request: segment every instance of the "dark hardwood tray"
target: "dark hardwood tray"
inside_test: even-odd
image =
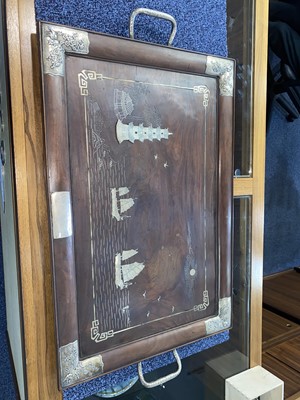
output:
[[[177,347],[229,328],[231,324],[232,175],[232,155],[234,84],[235,64],[232,60],[73,29],[44,23],[40,25],[43,78],[45,130],[50,213],[52,232],[53,265],[60,377],[61,386],[66,387]]]

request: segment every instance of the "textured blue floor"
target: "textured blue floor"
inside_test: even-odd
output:
[[[265,189],[265,231],[264,254],[264,275],[268,275],[298,266],[300,265],[300,118],[290,123],[287,122],[285,117],[278,107],[273,107],[272,117],[267,138],[266,166]]]
[[[37,20],[54,22],[120,36],[128,37],[129,18],[132,11],[140,7],[155,9],[172,14],[177,21],[178,29],[173,46],[213,54],[227,56],[226,9],[226,0],[187,0],[183,1],[165,0],[90,0],[83,1],[71,0],[35,0]],[[171,23],[146,16],[137,16],[135,30],[137,39],[166,44],[170,29]]]

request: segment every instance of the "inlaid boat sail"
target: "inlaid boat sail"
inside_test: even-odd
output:
[[[115,282],[116,286],[122,289],[126,288],[132,284],[132,280],[136,278],[142,271],[145,267],[144,263],[140,262],[135,262],[127,264],[122,264],[122,261],[125,261],[139,253],[137,250],[131,249],[133,250],[127,250],[117,254],[115,258]]]
[[[120,198],[120,197],[128,194],[130,190],[126,187],[121,187],[117,189],[115,188],[111,188],[112,204],[112,216],[117,219],[117,221],[123,220],[125,216],[122,216],[122,214],[129,210],[134,204],[134,199],[130,198]]]

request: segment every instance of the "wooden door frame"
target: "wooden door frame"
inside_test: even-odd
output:
[[[48,213],[46,195],[45,158],[42,116],[41,81],[34,4],[34,0],[7,0],[6,4],[10,84],[15,176],[21,279],[21,285],[26,363],[26,376],[28,399],[41,399],[62,400],[62,393],[58,390],[57,379],[56,355],[51,268]],[[267,52],[268,0],[256,1],[255,12],[254,63],[253,108],[253,175],[248,178],[234,178],[234,196],[252,196],[252,236],[250,354],[250,366],[261,364],[262,279],[264,200],[265,121]]]
[[[257,0],[255,6],[254,31],[253,72],[252,115],[252,146],[253,150],[252,175],[248,177],[234,179],[234,196],[239,197],[244,196],[248,196],[252,198],[251,255],[251,276],[250,299],[250,367],[261,365],[262,321],[262,301],[263,267],[263,245],[264,223],[264,192],[265,170],[266,115],[267,62],[268,48],[268,0],[260,1]]]

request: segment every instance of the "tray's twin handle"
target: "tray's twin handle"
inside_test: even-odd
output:
[[[174,17],[169,14],[155,10],[153,10],[145,8],[138,8],[132,12],[130,19],[129,30],[130,38],[134,39],[134,23],[135,19],[138,14],[144,14],[158,18],[164,19],[170,21],[172,24],[172,31],[169,38],[168,43],[169,46],[171,46],[177,31],[177,23]]]
[[[149,388],[153,388],[157,386],[162,385],[171,380],[175,378],[181,373],[182,367],[181,361],[176,349],[172,351],[177,362],[178,368],[175,372],[151,382],[147,382],[144,377],[143,375],[142,368],[142,364],[140,361],[138,364],[138,373],[140,380],[141,384],[145,387],[149,389]]]

